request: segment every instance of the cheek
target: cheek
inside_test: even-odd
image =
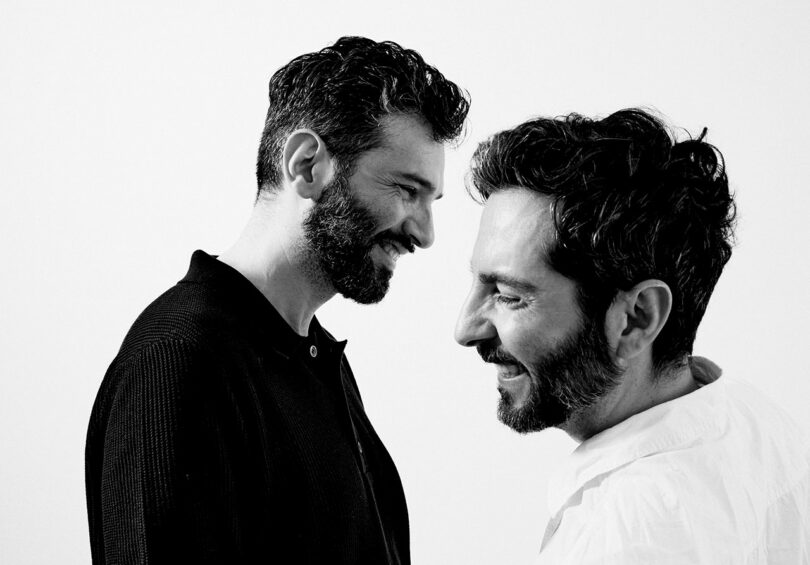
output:
[[[542,316],[536,313],[526,312],[518,315],[514,315],[504,322],[499,332],[504,348],[522,363],[526,364],[534,362],[546,355],[576,329],[576,320],[572,320],[565,316],[550,315]]]
[[[403,206],[400,198],[384,198],[371,205],[367,205],[367,209],[371,214],[374,219],[379,231],[385,231],[399,224],[404,216]]]
[[[540,354],[544,348],[543,328],[537,319],[516,319],[512,317],[500,325],[499,334],[504,348],[522,363],[530,362]]]

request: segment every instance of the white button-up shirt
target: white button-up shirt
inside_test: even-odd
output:
[[[696,379],[709,383],[691,393],[638,414],[582,442],[552,481],[549,490],[550,519],[536,564],[540,565],[637,564],[649,565],[682,564],[742,565],[763,564],[810,564],[810,440],[789,417],[749,385],[725,378],[718,380],[719,369],[708,361],[695,358]]]

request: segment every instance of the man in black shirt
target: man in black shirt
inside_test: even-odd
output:
[[[234,245],[217,258],[197,250],[186,277],[146,308],[131,329],[103,381],[91,416],[86,451],[86,481],[92,552],[94,563],[410,563],[407,507],[397,469],[367,418],[343,349],[318,323],[314,312],[337,293],[361,303],[375,303],[384,297],[398,256],[433,244],[431,205],[443,193],[444,143],[459,137],[469,105],[467,96],[415,53],[393,43],[346,37],[326,49],[296,58],[271,77],[267,115],[257,163],[258,194],[252,217]]]

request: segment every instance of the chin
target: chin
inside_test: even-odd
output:
[[[351,284],[346,284],[340,285],[337,290],[343,297],[360,304],[375,304],[380,302],[386,295],[389,289],[392,272],[386,270],[383,272],[378,272],[376,277],[369,281],[365,281],[365,284],[360,284],[356,281],[347,281]]]
[[[500,390],[501,394],[501,399],[499,400],[497,413],[499,421],[513,430],[521,434],[526,434],[542,430],[549,427],[542,417],[536,410],[526,406],[526,402],[516,402],[514,398],[507,392]]]
[[[508,392],[499,388],[501,396],[498,406],[498,417],[501,422],[513,430],[521,434],[527,434],[565,425],[570,415],[560,402],[545,400],[536,392],[523,399],[517,400]]]

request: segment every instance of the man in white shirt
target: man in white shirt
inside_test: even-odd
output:
[[[710,361],[691,356],[695,334],[714,287],[730,255],[735,211],[720,153],[700,137],[677,142],[659,119],[641,110],[624,110],[597,121],[574,114],[556,119],[537,118],[498,134],[479,146],[473,159],[471,188],[485,205],[471,263],[474,282],[457,324],[456,340],[464,346],[475,346],[484,360],[497,365],[500,395],[499,419],[521,434],[557,426],[581,443],[550,486],[551,518],[542,541],[538,564],[735,564],[810,563],[810,441],[789,418],[746,385],[720,377],[720,369]]]

